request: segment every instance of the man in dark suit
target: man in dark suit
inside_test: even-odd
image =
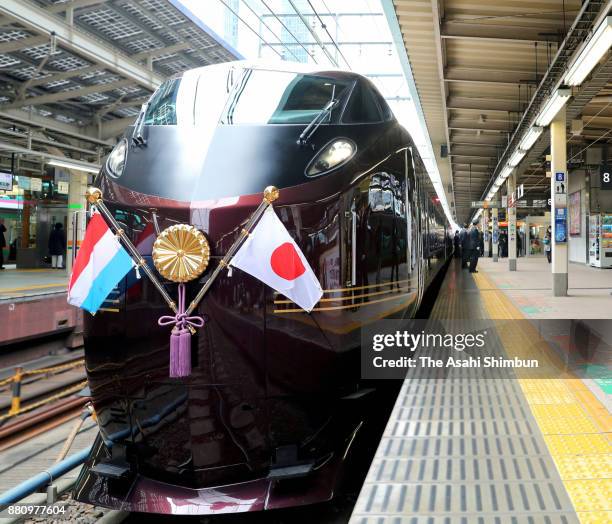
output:
[[[463,268],[467,268],[469,260],[468,237],[468,224],[464,223],[459,233],[459,241],[461,248],[461,257],[462,261],[461,266]]]
[[[471,227],[468,232],[469,261],[469,269],[470,273],[474,273],[478,272],[476,269],[477,264],[480,253],[481,242],[481,238],[479,228],[479,223],[478,219],[474,219]]]

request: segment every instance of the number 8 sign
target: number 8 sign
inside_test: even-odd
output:
[[[601,177],[600,181],[601,189],[604,190],[612,190],[612,176],[611,171],[609,165],[605,164],[601,167],[600,177]]]

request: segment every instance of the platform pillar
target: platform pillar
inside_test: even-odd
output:
[[[498,208],[494,207],[491,211],[492,215],[492,254],[493,262],[498,262],[498,245],[499,237],[498,214]]]
[[[77,244],[83,238],[85,229],[85,218],[83,213],[86,209],[86,204],[85,195],[87,188],[87,174],[75,170],[70,172],[70,176],[68,202],[67,241],[67,250],[65,264],[69,275],[72,269],[72,252],[75,248],[73,239],[77,238]],[[74,232],[73,217],[75,212],[79,212],[78,231]]]
[[[553,288],[553,296],[567,296],[568,284],[568,258],[567,235],[567,190],[569,186],[568,182],[566,140],[566,110],[564,106],[555,117],[550,125],[551,149],[551,220],[552,242],[552,261],[551,265]]]
[[[513,170],[507,180],[507,203],[508,255],[509,271],[517,271],[517,246],[516,211],[516,183],[517,177],[516,170]]]

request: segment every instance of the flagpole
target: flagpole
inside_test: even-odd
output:
[[[186,315],[190,315],[195,309],[223,269],[228,267],[234,255],[250,234],[253,227],[263,213],[279,196],[279,190],[274,186],[267,186],[264,191],[264,195],[262,201],[253,213],[243,228],[239,236],[234,242],[212,273],[190,304],[186,311]]]
[[[176,314],[177,310],[176,304],[172,299],[162,284],[157,278],[142,256],[126,235],[125,232],[117,222],[102,200],[102,193],[100,189],[93,187],[89,187],[86,192],[86,196],[89,203],[96,206],[114,229],[117,236],[121,239],[133,258],[137,261],[137,267],[140,267],[158,290],[172,311]]]

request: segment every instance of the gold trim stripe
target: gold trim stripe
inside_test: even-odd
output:
[[[379,287],[401,283],[399,284],[409,282],[413,279],[404,279],[402,280],[397,280],[376,284],[344,288],[329,289],[323,290],[323,293],[331,293],[340,292],[353,291],[367,289],[375,287]],[[281,293],[275,292],[275,295],[281,295]]]
[[[347,309],[354,308],[359,308],[365,306],[387,301],[400,299],[403,297],[407,297],[411,294],[407,293],[402,293],[395,296],[380,299],[361,303],[357,304],[352,304],[340,306],[320,307],[316,307],[311,311],[327,311]],[[291,313],[304,312],[304,310],[300,308],[294,308],[290,309],[278,309],[273,310],[273,313],[283,314],[284,313]]]
[[[343,301],[374,296],[396,292],[407,292],[411,289],[408,285],[407,287],[401,287],[401,288],[362,294],[345,296],[346,297],[326,298],[322,298],[318,303],[325,302],[334,302]],[[275,300],[273,304],[293,304],[294,302],[290,300]]]

